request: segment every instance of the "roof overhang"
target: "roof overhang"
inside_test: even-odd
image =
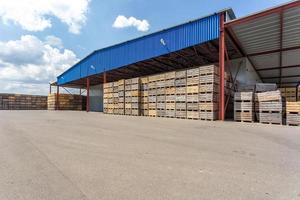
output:
[[[229,37],[233,40],[235,45],[239,48],[243,55],[248,58],[258,73],[264,83],[265,82],[276,83],[282,86],[294,86],[299,85],[300,81],[300,1],[298,0],[257,13],[241,18],[230,21],[225,23],[225,30]]]

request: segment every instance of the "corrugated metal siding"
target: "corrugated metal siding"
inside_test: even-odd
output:
[[[58,77],[57,81],[59,85],[65,84],[65,83],[109,70],[115,69],[124,66],[155,57],[180,50],[198,44],[204,43],[211,40],[217,39],[219,36],[219,14],[215,14],[210,16],[181,25],[155,33],[133,40],[113,46],[96,51],[68,70]],[[163,46],[159,40],[163,39],[167,45]]]

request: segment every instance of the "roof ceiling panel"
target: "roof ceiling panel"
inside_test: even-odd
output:
[[[259,74],[260,74],[262,78],[269,77],[278,77],[280,75],[280,71],[277,69],[272,70],[260,71]]]
[[[295,46],[300,46],[300,7],[295,7],[293,8],[288,9],[284,12],[283,35],[283,48],[287,48]]]
[[[283,78],[280,80],[284,83],[291,83],[291,82],[295,83],[299,82],[300,84],[300,77],[293,77],[289,78]]]
[[[300,75],[300,65],[299,67],[291,68],[283,68],[282,71],[282,76],[287,76]]]
[[[242,46],[248,54],[257,53],[257,52],[274,50],[280,48],[280,41],[279,43],[280,35],[280,15],[276,13],[271,15],[251,21],[247,23],[234,26],[233,29],[240,42]]]
[[[300,65],[300,49],[296,49],[298,50],[293,50],[282,52],[282,56],[283,66]],[[300,38],[300,35],[299,36]]]
[[[279,67],[280,65],[279,53],[272,53],[274,54],[263,55],[255,56],[251,56],[250,58],[253,62],[257,69],[263,69],[268,68]]]

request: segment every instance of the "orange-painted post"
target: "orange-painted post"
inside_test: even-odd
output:
[[[219,46],[219,72],[220,76],[219,95],[219,120],[225,121],[225,85],[224,81],[225,69],[225,41],[224,22],[224,13],[221,13],[220,16],[220,27]]]
[[[59,106],[60,108],[59,103],[59,86],[57,85],[56,99],[56,110],[59,110]]]
[[[87,86],[86,90],[87,92],[86,107],[86,112],[89,112],[90,110],[90,95],[89,94],[90,90],[89,92],[90,88],[90,80],[91,79],[87,78],[87,84],[86,82]]]

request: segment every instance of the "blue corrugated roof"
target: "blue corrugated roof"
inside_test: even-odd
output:
[[[66,71],[57,78],[58,85],[62,85],[70,82],[76,80],[89,76],[118,68],[141,61],[156,57],[183,49],[192,46],[216,39],[219,37],[219,14],[215,12],[215,14],[167,29],[157,32],[138,38],[122,43],[95,51]],[[161,38],[165,42],[166,46],[162,45]]]

